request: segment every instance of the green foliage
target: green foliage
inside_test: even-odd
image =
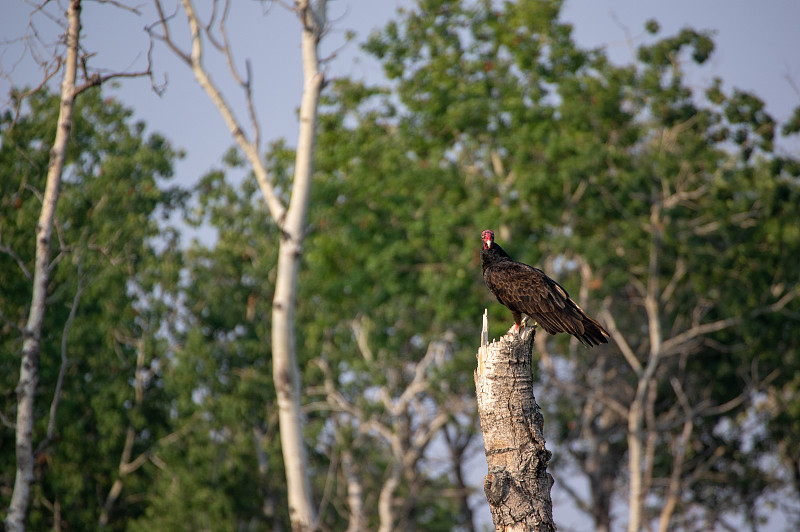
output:
[[[227,182],[221,169],[206,174],[195,187],[195,201],[187,209],[187,221],[197,227],[211,227],[218,231],[212,248],[196,241],[186,249],[180,302],[184,311],[172,337],[170,365],[165,369],[165,389],[174,398],[171,421],[180,443],[168,447],[160,456],[166,466],[149,492],[147,514],[130,525],[133,530],[169,530],[174,528],[271,530],[274,523],[288,523],[274,394],[268,345],[270,316],[278,233],[268,217],[254,180],[248,180],[236,188]],[[238,153],[231,149],[224,159],[234,169],[243,163]],[[268,501],[273,515],[264,515]]]
[[[783,135],[788,136],[800,132],[800,105],[796,108],[795,108],[790,119],[783,125],[782,131]]]
[[[134,457],[152,445],[168,431],[163,391],[159,386],[159,341],[153,336],[164,316],[152,316],[136,294],[144,270],[161,260],[153,246],[161,231],[157,216],[166,214],[183,200],[180,190],[163,188],[176,155],[164,138],[154,134],[145,138],[143,123],[131,124],[131,111],[91,90],[77,100],[61,193],[56,215],[47,311],[43,329],[34,446],[43,442],[62,355],[68,357],[53,438],[37,451],[37,469],[29,520],[31,529],[51,527],[53,504],[69,509],[69,523],[76,528],[95,528],[103,502],[116,476],[128,426],[139,434],[133,448]],[[17,118],[5,111],[0,126],[3,141],[0,150],[0,195],[2,203],[0,226],[4,253],[0,253],[0,309],[4,315],[0,365],[3,377],[2,413],[13,420],[22,336],[31,295],[35,234],[59,103],[58,97],[39,91],[26,100],[23,113]],[[4,430],[0,436],[2,504],[5,508],[15,478],[14,431]],[[134,402],[137,349],[140,342],[145,361],[141,371],[150,373],[141,404]],[[116,527],[142,510],[142,505],[122,500],[114,510]],[[150,471],[146,467],[125,484],[130,493],[146,491]],[[75,301],[77,306],[71,328],[65,326]]]
[[[465,346],[473,345],[481,307],[491,302],[480,285],[476,235],[485,227],[499,228],[505,247],[520,259],[545,266],[571,290],[585,283],[590,314],[604,300],[633,351],[645,360],[650,347],[641,289],[653,274],[659,295],[659,329],[663,339],[675,338],[701,324],[741,320],[679,345],[658,370],[658,410],[664,414],[678,402],[669,377],[677,374],[693,404],[725,404],[750,387],[761,388],[761,379],[774,370],[787,380],[799,362],[794,355],[798,338],[785,320],[796,320],[798,267],[788,254],[799,252],[797,160],[775,153],[776,126],[756,96],[712,84],[704,100],[683,83],[684,62],[705,63],[715,48],[710,34],[689,29],[641,46],[636,66],[613,67],[602,52],[576,49],[568,26],[558,21],[559,3],[518,1],[498,7],[489,2],[425,2],[370,38],[365,48],[381,60],[393,91],[390,97],[346,82],[335,86],[321,124],[314,216],[318,229],[305,256],[310,277],[305,282],[325,311],[310,318],[336,312],[346,321],[367,315],[371,339],[396,358],[415,355],[402,341],[449,327]],[[569,350],[571,361],[584,371],[612,371],[618,380],[604,385],[625,405],[637,378],[618,353],[599,356]],[[342,374],[361,367],[352,338],[332,331],[333,353],[353,353]],[[714,466],[736,471],[743,487],[756,472],[730,467],[746,455],[727,451]],[[714,416],[695,427],[696,441],[716,441]],[[508,311],[491,304],[495,335],[506,329]],[[569,401],[552,410],[557,420],[584,406]],[[603,435],[624,445],[626,420]],[[564,421],[564,445],[579,447],[578,434]],[[669,447],[663,450],[657,475],[669,475]],[[696,482],[698,501],[703,490],[723,489],[710,479]],[[726,500],[752,504],[752,493],[736,492]],[[734,451],[749,437],[741,433],[724,444]],[[742,416],[751,405],[746,401],[729,416]],[[590,267],[588,279],[579,277],[581,263]],[[700,451],[689,459],[698,464],[708,457]],[[426,266],[440,261],[444,267],[437,271]],[[659,27],[651,21],[647,31],[655,34]],[[380,364],[394,362],[388,354]]]

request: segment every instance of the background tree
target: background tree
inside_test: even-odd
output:
[[[61,181],[67,143],[72,125],[72,116],[76,87],[77,67],[79,51],[80,21],[81,3],[77,0],[70,3],[68,18],[66,63],[61,90],[62,97],[55,137],[52,146],[47,178],[39,220],[36,229],[35,263],[32,280],[33,286],[29,314],[24,330],[19,382],[17,389],[16,456],[17,467],[14,486],[6,522],[11,531],[24,531],[34,467],[33,431],[34,419],[34,400],[38,379],[38,371],[41,348],[40,340],[46,305],[46,297],[50,274],[50,247],[53,224]],[[76,294],[75,305],[79,299]]]
[[[22,353],[17,390],[16,430],[16,474],[6,524],[10,530],[24,530],[34,470],[34,445],[33,438],[35,394],[39,378],[39,361],[41,354],[41,340],[51,268],[50,251],[54,219],[57,206],[68,142],[72,126],[73,109],[76,96],[87,89],[119,76],[138,76],[144,73],[132,73],[103,75],[89,74],[80,44],[81,22],[81,0],[71,0],[66,15],[63,58],[56,54],[58,67],[63,61],[63,77],[61,85],[61,105],[50,152],[46,184],[41,200],[42,205],[35,233],[35,263],[31,273],[33,287],[28,315],[23,334]],[[52,406],[52,417],[54,417],[61,389],[59,380]],[[81,58],[85,80],[78,83],[78,64]],[[51,72],[44,72],[45,81],[60,69],[56,68]],[[80,287],[74,299],[74,306],[80,301]],[[51,428],[48,432],[48,440],[52,435]]]
[[[582,305],[607,298],[605,320],[614,328],[618,352],[585,354],[574,345],[543,344],[543,382],[554,387],[551,415],[563,423],[561,437],[574,448],[573,456],[590,479],[591,501],[577,501],[594,517],[598,528],[608,527],[617,486],[628,484],[629,527],[637,530],[644,520],[660,519],[662,528],[675,518],[673,511],[704,508],[711,522],[722,518],[699,492],[723,491],[713,470],[737,471],[727,449],[751,438],[743,433],[718,436],[726,421],[748,416],[754,395],[778,379],[764,348],[790,354],[792,342],[754,349],[756,338],[742,336],[749,326],[764,330],[763,320],[791,320],[797,293],[793,276],[768,279],[759,275],[764,252],[781,263],[785,246],[794,250],[797,242],[785,239],[788,227],[770,237],[755,227],[770,227],[775,186],[786,200],[797,193],[797,160],[774,151],[774,123],[756,97],[736,91],[726,95],[718,84],[708,88],[706,99],[685,87],[680,64],[687,59],[704,62],[714,47],[708,36],[688,29],[641,49],[639,66],[613,67],[601,52],[576,49],[568,27],[558,20],[559,3],[517,2],[498,10],[486,3],[422,2],[418,12],[410,12],[371,41],[367,48],[381,58],[393,83],[393,100],[353,86],[341,98],[350,120],[362,119],[365,136],[336,129],[339,138],[353,136],[369,147],[383,133],[398,147],[351,159],[381,176],[381,194],[391,194],[392,174],[380,168],[426,168],[425,181],[437,184],[448,170],[471,181],[484,209],[475,209],[462,234],[480,234],[479,220],[502,220],[503,239],[521,241],[517,257],[538,248],[539,258],[530,258],[577,290]],[[381,233],[404,207],[419,217],[427,204],[400,197],[391,212],[374,216]],[[764,485],[750,482],[750,495],[737,494],[725,511],[757,498]],[[350,174],[338,159],[334,179],[346,183]],[[641,503],[653,494],[663,503],[655,513]],[[761,298],[741,301],[742,283]],[[370,222],[362,221],[347,241],[358,239]],[[399,226],[413,227],[413,216],[397,216]],[[732,256],[729,264],[711,258],[724,250]],[[396,240],[413,247],[410,230]],[[391,239],[381,242],[381,249],[392,249]],[[349,194],[337,199],[351,208]],[[447,279],[459,279],[455,265]],[[430,203],[439,199],[434,185]],[[415,313],[425,305],[417,299]]]
[[[61,526],[62,520],[84,528],[96,527],[126,444],[129,426],[137,433],[129,454],[131,461],[167,434],[165,405],[158,385],[160,357],[156,335],[161,318],[151,313],[152,308],[137,296],[136,287],[148,285],[146,270],[165,259],[169,253],[157,254],[153,238],[162,233],[159,219],[182,199],[178,190],[162,188],[163,180],[171,176],[171,164],[176,155],[165,140],[157,135],[145,136],[143,123],[131,123],[131,112],[94,89],[83,94],[73,112],[72,137],[65,153],[63,189],[54,216],[53,260],[49,263],[48,311],[43,318],[38,392],[33,407],[34,478],[28,527]],[[2,117],[2,256],[3,295],[0,302],[3,318],[3,420],[8,421],[16,408],[12,367],[19,361],[12,355],[22,343],[25,319],[29,307],[34,256],[29,237],[37,224],[49,155],[49,138],[58,123],[58,96],[38,92],[28,97],[18,118],[8,109]],[[142,509],[132,500],[148,484],[146,476],[126,480],[127,490],[108,510],[108,523],[119,523]],[[15,446],[3,444],[3,493],[10,493]],[[170,284],[169,269],[162,263],[159,284]],[[12,431],[7,426],[2,437],[5,442],[13,441]]]
[[[190,51],[183,50],[170,31],[170,22],[160,1],[155,0],[159,20],[150,28],[151,36],[163,42],[190,67],[196,79],[222,115],[233,138],[252,168],[270,214],[280,231],[278,264],[273,298],[270,347],[280,426],[281,446],[286,474],[290,515],[293,530],[311,530],[316,528],[316,517],[311,495],[306,445],[303,436],[303,423],[300,405],[300,378],[296,352],[295,313],[298,274],[306,230],[306,221],[312,174],[318,100],[324,79],[320,66],[318,46],[326,27],[326,0],[320,0],[312,4],[309,0],[295,0],[293,8],[301,25],[301,42],[304,82],[299,114],[299,130],[291,191],[287,195],[278,189],[261,156],[260,133],[261,127],[256,117],[254,96],[248,60],[246,76],[241,76],[237,70],[227,34],[226,20],[230,2],[226,0],[222,5],[218,20],[218,2],[214,1],[208,24],[202,25],[192,1],[183,0],[182,4],[190,32]],[[244,91],[244,98],[249,112],[251,131],[249,135],[236,118],[230,105],[204,65],[203,39],[213,44],[227,60],[231,76]],[[215,34],[214,24],[219,24],[219,35]]]
[[[265,211],[263,200],[254,179],[235,185],[225,181],[222,169],[208,173],[197,185],[187,219],[192,225],[216,228],[217,232],[213,247],[195,241],[186,250],[178,313],[169,318],[171,364],[164,368],[165,388],[173,401],[172,429],[185,436],[158,456],[163,464],[148,495],[148,512],[131,526],[138,531],[189,527],[219,529],[284,530],[288,525],[288,507],[278,433],[278,420],[270,360],[263,354],[263,339],[269,330],[277,251],[270,237],[278,237],[278,230]],[[243,164],[232,150],[227,160],[235,169]]]
[[[224,177],[232,168],[208,174],[197,187],[197,203],[191,210],[191,222],[215,227],[218,237],[213,245],[197,242],[187,251],[186,310],[175,338],[176,364],[169,380],[181,399],[175,431],[189,430],[192,439],[160,455],[166,464],[153,497],[153,510],[139,523],[146,529],[167,527],[184,518],[201,526],[236,527],[245,523],[266,529],[286,526],[285,499],[277,441],[277,421],[269,361],[264,359],[259,338],[269,329],[269,311],[275,276],[275,248],[264,235],[277,235],[278,229],[267,215],[254,179],[232,184]],[[324,526],[339,530],[360,520],[362,528],[422,527],[434,530],[450,530],[456,505],[466,490],[451,491],[451,483],[439,475],[440,463],[427,452],[443,426],[473,428],[470,403],[444,385],[447,369],[455,362],[449,333],[438,340],[405,341],[409,359],[398,359],[372,339],[368,321],[338,321],[344,314],[326,314],[326,309],[337,304],[312,293],[321,283],[322,269],[304,272],[299,307],[299,316],[308,327],[300,338],[299,360],[311,402],[306,407],[315,500],[320,500],[320,519]],[[279,143],[266,161],[278,184],[290,183],[294,153]],[[347,363],[358,369],[357,382],[344,386],[332,380],[347,372]],[[161,510],[181,500],[187,516]],[[235,150],[225,159],[232,167],[244,164]],[[327,252],[312,253],[313,245],[306,254],[314,260],[333,258]],[[182,465],[181,456],[191,448],[191,466]],[[346,340],[350,352],[338,353],[337,342]],[[457,371],[455,376],[470,385],[469,380]],[[337,220],[344,220],[345,212],[336,213]],[[215,494],[214,505],[204,499]],[[365,386],[374,390],[363,397]]]

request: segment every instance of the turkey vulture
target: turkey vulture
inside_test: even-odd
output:
[[[589,347],[608,342],[609,335],[599,323],[590,317],[570,298],[568,293],[561,286],[538,269],[512,259],[494,240],[494,233],[490,230],[484,230],[481,235],[482,243],[481,258],[484,281],[491,292],[500,302],[512,311],[515,333],[522,327],[522,314],[528,315],[549,334],[565,332],[575,336],[580,342]]]

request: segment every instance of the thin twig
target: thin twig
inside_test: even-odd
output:
[[[26,266],[24,261],[9,247],[2,244],[1,235],[0,236],[0,252],[3,252],[9,255],[18,265],[26,279],[30,280],[34,279],[31,273]]]
[[[615,341],[626,360],[636,374],[640,373],[642,369],[642,364],[638,359],[630,346],[618,328],[615,320],[605,304],[604,307],[600,312],[603,320],[609,330],[610,335]]]
[[[35,451],[34,455],[37,456],[47,447],[54,437],[57,409],[61,398],[64,378],[68,364],[67,347],[67,340],[71,327],[76,315],[80,299],[85,287],[85,276],[82,271],[82,264],[78,259],[78,285],[72,303],[71,309],[62,331],[61,350],[61,363],[51,404],[46,435]]]

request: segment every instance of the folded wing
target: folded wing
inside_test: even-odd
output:
[[[508,261],[495,264],[486,272],[485,279],[488,286],[500,302],[516,313],[526,314],[537,322],[547,333],[554,334],[563,332],[573,335],[586,345],[590,346],[608,342],[608,334],[596,321],[591,318],[575,303],[561,286],[538,269],[519,262]]]

